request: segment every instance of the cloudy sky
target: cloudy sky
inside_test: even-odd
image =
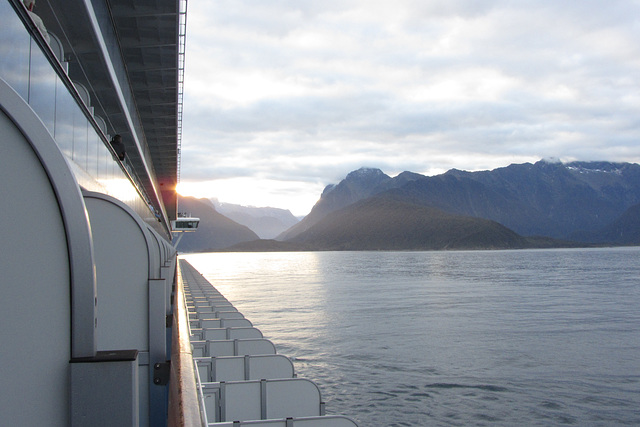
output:
[[[339,182],[349,172],[363,166],[379,168],[392,177],[405,170],[432,175],[451,169],[482,170],[553,157],[563,160],[603,160],[640,162],[640,1],[634,0],[230,0],[190,0],[188,8],[186,74],[180,193],[202,197],[216,197],[224,202],[289,209],[296,215],[307,214],[327,184]]]

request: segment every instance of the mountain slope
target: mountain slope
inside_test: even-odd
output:
[[[180,212],[188,212],[189,214],[200,218],[200,223],[197,231],[193,232],[185,233],[180,242],[178,248],[179,252],[190,252],[214,250],[221,249],[235,244],[259,239],[259,237],[247,227],[239,224],[224,216],[216,211],[211,201],[207,199],[198,199],[191,197],[184,197],[180,196],[178,201]]]
[[[388,193],[371,197],[329,214],[307,230],[286,241],[292,243],[303,244],[318,250],[417,250],[511,248],[532,247],[531,242],[496,222],[451,214],[435,208],[413,204]]]
[[[616,220],[602,229],[596,232],[587,234],[577,233],[573,236],[576,240],[623,245],[640,245],[640,204],[631,207]]]
[[[444,175],[475,181],[500,198],[491,198],[482,205],[482,194],[469,194],[466,200],[458,199],[456,205],[450,202],[451,195],[444,198],[431,197],[431,191],[425,186],[421,189],[413,189],[418,193],[422,192],[423,201],[452,212],[495,220],[523,235],[544,235],[557,238],[564,238],[578,231],[594,232],[617,218],[632,205],[640,202],[640,166],[636,164],[601,162],[574,162],[565,164],[558,162],[539,161],[534,164],[512,165],[490,171],[475,172],[449,171]],[[493,202],[500,204],[492,207]]]
[[[439,208],[450,213],[493,220],[511,228],[516,222],[524,225],[536,223],[541,214],[516,198],[467,177],[450,174],[445,174],[433,177],[427,177],[410,183],[398,189],[394,189],[389,192],[403,199],[415,204]],[[524,234],[534,234],[522,232],[527,227],[523,227],[518,231]]]
[[[469,172],[453,169],[441,175],[428,177],[406,171],[392,179],[379,170],[363,168],[351,173],[337,185],[327,186],[310,214],[297,225],[278,236],[278,240],[289,240],[309,229],[331,213],[371,196],[388,192],[405,201],[418,205],[437,208],[453,214],[482,218],[495,221],[523,236],[546,236],[558,239],[581,238],[584,243],[600,242],[601,238],[595,234],[615,221],[630,207],[640,202],[640,165],[629,163],[595,162],[573,162],[564,164],[560,162],[543,160],[535,163],[515,164],[489,171]]]
[[[346,178],[336,185],[330,185],[325,188],[320,198],[309,214],[300,222],[277,237],[278,240],[287,240],[305,231],[321,220],[328,214],[371,196],[392,188],[396,188],[424,176],[410,172],[404,172],[393,179],[378,169],[364,167],[348,174]]]

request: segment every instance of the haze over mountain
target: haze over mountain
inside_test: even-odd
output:
[[[299,220],[288,210],[269,207],[261,207],[245,206],[221,202],[216,199],[211,199],[213,205],[218,212],[238,223],[246,226],[254,232],[262,239],[272,239],[299,222]]]
[[[217,250],[242,242],[258,240],[258,236],[246,226],[237,223],[223,215],[217,212],[212,202],[208,199],[199,199],[192,197],[186,197],[178,196],[179,211],[200,218],[200,224],[197,231],[185,233],[178,246],[179,252],[189,252]]]

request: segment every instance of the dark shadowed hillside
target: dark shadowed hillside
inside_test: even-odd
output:
[[[622,245],[640,245],[640,204],[631,207],[615,221],[606,227],[596,232],[587,234],[582,234],[578,233],[573,237],[577,240]]]
[[[461,180],[470,179],[482,185],[482,191],[476,194],[467,194],[462,199],[458,193],[456,203],[451,203],[451,197],[457,197],[452,193],[446,197],[434,197],[432,188],[442,176],[435,178],[411,189],[416,193],[421,193],[422,200],[452,212],[495,220],[523,235],[543,235],[558,238],[565,238],[579,232],[585,235],[598,231],[613,222],[631,206],[640,202],[640,165],[627,163],[593,162],[575,162],[563,164],[559,162],[540,161],[534,164],[512,165],[490,171],[474,172],[450,171],[444,176],[453,176]],[[500,196],[484,198],[489,192]]]
[[[430,250],[453,249],[493,249],[521,248],[537,246],[527,239],[493,221],[450,214],[438,209],[412,204],[388,195],[371,197],[329,214],[322,220],[289,241],[293,243],[303,244],[319,250]]]
[[[189,213],[189,214],[200,218],[200,224],[197,232],[186,233],[180,242],[178,248],[179,252],[191,252],[213,250],[224,248],[241,242],[245,242],[260,239],[257,235],[248,228],[233,221],[217,212],[209,199],[198,199],[191,197],[179,197],[179,211]]]
[[[300,222],[277,237],[278,240],[287,240],[308,229],[330,213],[386,190],[398,187],[424,176],[410,172],[403,172],[395,178],[391,178],[378,169],[364,167],[348,174],[346,178],[336,185],[330,185],[325,188],[318,201],[308,215]]]
[[[184,238],[201,240],[181,250],[221,249],[234,245],[236,250],[386,250],[511,248],[577,246],[566,241],[577,241],[584,245],[597,244],[640,244],[640,165],[628,163],[539,161],[534,164],[516,164],[490,171],[470,172],[451,170],[444,174],[429,177],[406,171],[392,179],[378,169],[364,168],[352,172],[338,184],[327,186],[309,215],[276,238],[285,245],[272,241],[255,241],[257,236],[226,218],[221,220],[219,212],[207,213],[216,217],[217,231]]]

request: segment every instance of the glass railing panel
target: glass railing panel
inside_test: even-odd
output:
[[[55,107],[56,86],[57,74],[51,66],[49,61],[43,54],[36,42],[32,38],[30,53],[29,84],[29,88],[28,103],[40,118],[52,134],[54,133]]]
[[[93,177],[97,180],[99,179],[98,172],[98,165],[99,145],[102,145],[102,141],[96,132],[91,129],[88,134],[87,157],[87,164],[86,169],[87,173]]]
[[[108,167],[109,163],[114,163],[111,155],[103,144],[99,144],[97,150],[97,178],[99,182],[109,178],[109,174]]]
[[[0,1],[0,14],[2,21],[0,27],[0,58],[0,77],[6,81],[25,101],[28,97],[28,81],[29,73],[28,68],[29,60],[30,42],[31,38],[28,33],[24,30],[24,26],[9,3],[5,1]]]
[[[64,71],[49,61],[48,57],[26,29],[24,24],[9,2],[0,1],[0,41],[0,77],[4,80],[31,106],[50,132],[63,153],[70,161],[78,182],[82,187],[96,191],[102,191],[121,200],[128,205],[142,217],[153,219],[153,213],[149,210],[148,195],[144,195],[144,187],[135,170],[126,161],[123,165],[127,172],[125,173],[106,145],[106,136],[87,116],[84,107],[80,105],[65,83],[70,83]],[[149,161],[148,147],[143,143],[143,155]],[[143,135],[140,123],[134,125],[139,135]]]
[[[78,108],[76,102],[62,82],[58,79],[56,91],[56,104],[55,126],[54,137],[61,150],[69,159],[73,158],[74,122],[74,113]]]
[[[83,113],[79,108],[75,108],[72,112],[73,118],[73,139],[72,160],[82,168],[86,168],[86,160],[88,132],[87,120]]]

